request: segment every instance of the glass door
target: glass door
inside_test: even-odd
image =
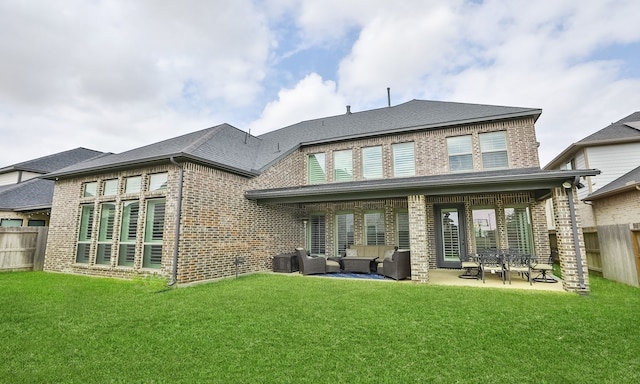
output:
[[[466,237],[464,207],[463,205],[436,206],[436,236],[437,258],[437,266],[440,268],[460,268],[460,261],[461,257],[466,258],[467,253],[466,244]]]

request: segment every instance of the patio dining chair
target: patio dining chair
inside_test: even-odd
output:
[[[486,273],[495,274],[500,274],[503,284],[505,284],[505,269],[503,261],[503,255],[496,251],[491,251],[489,252],[483,252],[478,254],[478,260],[480,268],[480,271],[483,283],[485,283]]]
[[[461,275],[457,276],[460,278],[467,279],[479,279],[480,275],[480,264],[477,255],[469,255],[468,257],[464,257],[461,253],[460,255],[461,267],[464,271]]]
[[[531,256],[526,254],[516,252],[514,253],[508,253],[504,255],[506,265],[505,265],[508,276],[509,283],[511,286],[512,278],[512,273],[516,273],[526,278],[532,286],[531,269]]]
[[[542,260],[537,259],[533,259],[531,267],[532,272],[537,271],[538,275],[532,279],[534,282],[553,283],[557,283],[559,281],[552,277],[553,271],[553,266],[555,255],[553,250],[549,257]]]

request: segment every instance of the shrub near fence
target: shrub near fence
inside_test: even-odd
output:
[[[42,270],[44,265],[44,258],[48,231],[48,227],[0,227],[0,272],[7,271],[21,271]]]

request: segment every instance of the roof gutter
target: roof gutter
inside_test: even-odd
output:
[[[174,243],[173,252],[173,258],[171,276],[171,280],[168,286],[171,287],[177,283],[177,269],[180,233],[180,228],[181,214],[182,202],[183,180],[184,169],[182,165],[176,162],[173,156],[169,158],[171,163],[178,167],[178,175],[177,206],[176,210],[175,227]]]

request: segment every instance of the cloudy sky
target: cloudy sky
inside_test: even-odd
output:
[[[511,0],[507,1],[419,0],[253,0],[214,1],[208,0],[153,1],[149,0],[1,0],[0,9],[0,167],[80,146],[107,152],[118,152],[226,122],[256,135],[303,120],[344,113],[348,103],[354,112],[387,105],[386,87],[390,87],[393,105],[413,99],[421,99],[542,108],[543,114],[536,125],[542,166],[572,143],[640,108],[640,0]]]

